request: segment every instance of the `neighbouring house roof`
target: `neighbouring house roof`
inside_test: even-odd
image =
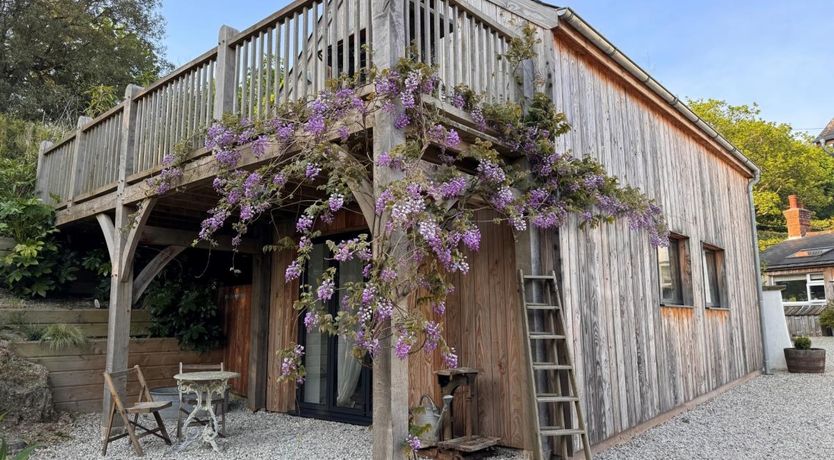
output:
[[[778,269],[799,269],[807,267],[834,266],[834,233],[824,233],[785,241],[769,248],[762,253],[761,258],[765,265],[765,271],[774,271]]]
[[[815,142],[834,140],[834,118],[833,118],[820,133],[815,140]]]

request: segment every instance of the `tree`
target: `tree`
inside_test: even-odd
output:
[[[163,58],[159,42],[164,30],[164,22],[158,13],[159,0],[0,0],[0,112],[25,120],[74,122],[75,117],[87,108],[96,87],[103,85],[121,89],[130,83],[148,84],[171,67]]]
[[[762,170],[761,179],[754,191],[754,199],[760,228],[783,229],[785,225],[782,213],[789,194],[797,194],[807,208],[815,212],[817,218],[825,219],[834,215],[834,159],[819,147],[813,144],[808,136],[795,132],[790,125],[766,120],[760,117],[760,109],[756,104],[734,106],[717,99],[689,101],[690,108],[730,141]]]

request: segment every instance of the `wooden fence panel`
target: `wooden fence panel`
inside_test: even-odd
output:
[[[12,343],[12,349],[21,357],[43,365],[50,371],[49,384],[53,392],[53,400],[56,408],[76,412],[93,412],[101,410],[103,390],[103,376],[106,347],[106,340],[93,340],[85,346],[56,350],[50,349],[48,345],[37,342],[26,342]],[[129,351],[129,366],[140,365],[151,388],[176,386],[172,376],[178,372],[178,362],[191,363],[214,363],[222,360],[222,351],[218,350],[205,353],[180,350],[176,340],[172,338],[150,338],[148,339],[131,339]],[[138,385],[134,382],[128,382],[128,396],[132,398],[138,395]]]
[[[24,309],[6,309],[0,310],[0,325],[7,325],[17,323],[30,324],[34,326],[46,327],[51,324],[66,324],[76,326],[89,338],[101,338],[107,336],[108,316],[108,309],[55,309],[46,310]],[[148,336],[151,324],[150,316],[148,310],[131,310],[131,336]]]

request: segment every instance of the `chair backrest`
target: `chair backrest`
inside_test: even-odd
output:
[[[179,364],[179,372],[182,373],[188,371],[224,371],[224,363],[222,362],[215,364],[185,364],[181,362]]]
[[[141,369],[139,365],[135,365],[134,367],[124,370],[109,372],[103,372],[104,379],[108,389],[110,391],[113,402],[121,412],[125,411],[124,405],[127,400],[128,390],[128,386],[131,382],[131,378],[135,376],[140,386],[138,398],[136,402],[147,401],[152,401],[148,386]]]

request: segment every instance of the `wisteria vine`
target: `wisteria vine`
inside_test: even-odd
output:
[[[296,212],[295,225],[281,242],[296,254],[283,275],[288,283],[299,279],[301,293],[295,305],[307,329],[340,335],[353,342],[356,359],[378,356],[386,339],[400,360],[420,350],[431,354],[438,350],[446,367],[458,366],[456,351],[444,340],[443,327],[447,295],[454,290],[449,274],[469,272],[469,255],[480,250],[481,230],[475,216],[478,210],[491,209],[496,216],[495,223],[507,222],[515,231],[556,229],[576,214],[582,225],[596,225],[625,217],[634,231],[645,231],[653,245],[667,245],[667,230],[660,208],[637,189],[622,185],[594,159],[557,151],[555,139],[571,129],[546,95],[537,94],[522,105],[510,102],[488,103],[465,86],[456,86],[451,97],[442,98],[444,85],[431,67],[404,59],[396,67],[372,73],[372,92],[344,79],[312,100],[282,105],[270,120],[256,121],[228,117],[208,128],[206,144],[220,169],[212,185],[220,198],[200,227],[199,239],[211,241],[223,228],[234,231],[233,245],[239,245],[252,223],[275,210]],[[325,241],[332,259],[342,262],[361,260],[363,281],[336,286],[333,267],[311,281],[304,277],[315,239],[322,236],[322,228],[343,212],[362,212],[370,230],[350,239]],[[437,104],[427,103],[427,95],[466,111],[480,128],[500,140],[496,143],[474,140],[465,146],[458,131],[444,124]],[[377,113],[387,114],[406,140],[388,151],[374,153],[368,126]],[[177,153],[165,157],[165,169],[151,182],[157,194],[172,190],[183,175],[187,154]],[[303,347],[296,344],[280,352],[282,378],[304,382]],[[326,305],[338,299],[338,314],[332,315]],[[393,179],[374,182],[374,170]]]

